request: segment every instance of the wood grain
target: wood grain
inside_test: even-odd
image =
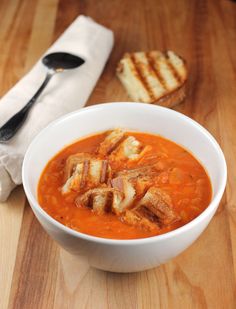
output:
[[[227,160],[229,171],[227,189],[219,209],[209,226],[199,239],[185,252],[165,265],[145,272],[133,274],[113,274],[91,269],[84,260],[78,261],[58,247],[44,232],[35,218],[25,198],[21,187],[17,188],[6,203],[0,207],[0,308],[115,308],[236,308],[235,274],[236,270],[236,194],[235,186],[236,172],[235,154],[236,150],[235,138],[236,134],[236,56],[235,52],[236,30],[236,3],[228,0],[198,0],[192,1],[158,0],[118,0],[109,1],[77,0],[10,0],[0,0],[0,95],[4,94],[24,74],[50,45],[80,13],[88,15],[113,30],[115,35],[115,47],[102,75],[88,101],[87,105],[104,102],[129,100],[115,75],[115,66],[125,51],[131,51],[157,49],[173,49],[187,60],[189,69],[188,96],[184,103],[175,109],[197,120],[211,132],[222,146]]]

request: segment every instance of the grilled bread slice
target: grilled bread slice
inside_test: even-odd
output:
[[[182,101],[185,96],[185,85],[187,78],[187,71],[185,61],[172,51],[168,51],[165,53],[158,51],[152,51],[150,52],[144,52],[126,53],[119,63],[117,69],[117,75],[121,82],[124,86],[132,100],[148,103],[154,103],[168,107],[172,107]]]

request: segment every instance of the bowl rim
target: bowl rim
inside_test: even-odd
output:
[[[119,102],[101,103],[86,107],[80,109],[66,114],[58,118],[50,123],[36,135],[29,145],[24,157],[22,168],[22,180],[24,189],[26,196],[30,203],[31,208],[36,209],[41,215],[43,217],[53,225],[64,232],[86,241],[110,245],[129,245],[148,244],[153,242],[160,241],[177,236],[188,231],[189,229],[193,228],[205,219],[217,205],[220,201],[225,190],[227,178],[227,167],[225,158],[223,152],[214,137],[200,124],[191,118],[177,111],[165,107],[143,103],[135,102],[127,102]],[[219,189],[205,210],[201,214],[191,221],[184,225],[176,229],[163,234],[145,238],[131,239],[114,239],[98,237],[80,232],[72,229],[64,225],[53,218],[41,207],[29,188],[26,171],[27,160],[34,146],[37,142],[45,133],[50,128],[77,114],[86,113],[87,110],[100,110],[106,108],[111,108],[118,105],[121,107],[130,106],[138,108],[144,108],[156,110],[166,110],[169,114],[174,114],[178,117],[183,119],[192,124],[198,130],[208,138],[215,148],[222,163],[222,171],[223,176],[219,182]]]

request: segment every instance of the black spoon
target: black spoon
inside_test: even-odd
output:
[[[60,52],[52,53],[45,56],[42,60],[43,63],[48,69],[45,80],[44,81],[38,90],[28,103],[18,112],[7,121],[0,129],[0,142],[6,142],[13,137],[24,122],[28,114],[30,109],[33,105],[48,83],[52,77],[54,75],[65,70],[72,69],[76,68],[82,65],[85,61],[81,58],[77,56],[68,53]]]

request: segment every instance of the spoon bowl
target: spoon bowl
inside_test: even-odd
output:
[[[62,71],[70,69],[74,69],[78,67],[84,63],[85,62],[84,59],[81,58],[72,54],[61,52],[54,52],[56,53],[51,53],[45,56],[42,60],[43,64],[50,69],[51,69],[57,72],[58,71]]]

